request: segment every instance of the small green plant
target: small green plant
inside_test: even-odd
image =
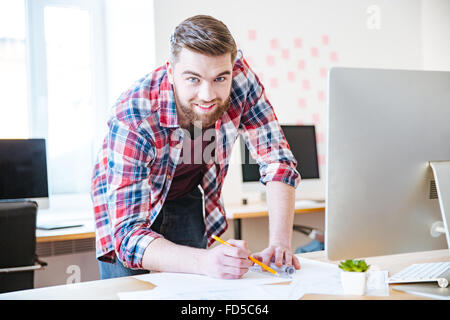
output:
[[[354,272],[366,272],[370,267],[370,265],[367,265],[365,261],[363,260],[344,260],[346,261],[342,261],[339,265],[339,269],[340,268],[345,271]]]

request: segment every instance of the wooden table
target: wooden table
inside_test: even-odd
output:
[[[227,219],[233,220],[234,226],[234,239],[242,239],[242,219],[264,217],[268,217],[267,203],[261,202],[260,203],[245,205],[234,205],[224,206],[227,213]],[[295,201],[295,207],[294,214],[303,214],[317,212],[325,212],[325,202],[316,201]]]
[[[56,213],[44,213],[38,214],[38,222],[48,222],[69,221],[83,223],[82,227],[67,228],[52,230],[36,230],[36,243],[84,239],[95,238],[95,223],[93,214],[87,209],[71,211],[55,209]],[[234,226],[234,235],[235,239],[241,239],[242,235],[241,227],[242,219],[264,217],[268,216],[267,204],[262,202],[260,203],[245,205],[229,205],[225,207],[227,214],[227,219],[233,220]],[[324,212],[325,208],[324,202],[306,201],[296,201],[294,214],[303,214],[317,212]]]
[[[39,209],[37,215],[37,225],[46,224],[52,224],[61,222],[64,223],[82,224],[84,226],[51,230],[36,230],[36,242],[38,243],[95,238],[95,224],[93,210],[90,196],[87,192],[86,194],[59,195],[55,195],[51,197],[50,209]]]

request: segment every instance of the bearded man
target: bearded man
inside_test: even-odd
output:
[[[227,173],[232,147],[241,133],[251,153],[260,166],[261,182],[266,186],[269,215],[269,246],[253,256],[267,265],[273,260],[277,265],[286,264],[301,268],[298,259],[292,254],[291,245],[295,190],[300,180],[296,164],[272,107],[265,95],[264,87],[236,47],[235,41],[224,23],[210,16],[200,15],[186,19],[175,28],[170,40],[170,55],[166,63],[137,82],[118,98],[108,123],[109,130],[94,168],[91,188],[96,224],[96,252],[102,279],[140,274],[152,271],[180,272],[202,274],[218,278],[234,279],[242,277],[253,263],[248,258],[250,254],[246,241],[233,239],[227,241],[234,246],[217,246],[209,248],[214,241],[213,235],[219,236],[228,228],[221,197],[222,186]]]

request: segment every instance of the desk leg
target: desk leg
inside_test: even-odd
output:
[[[235,239],[240,240],[241,238],[241,219],[234,219],[234,237]]]

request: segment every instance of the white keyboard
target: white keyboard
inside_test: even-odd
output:
[[[450,279],[450,262],[439,262],[435,263],[429,263],[413,264],[397,273],[393,275],[388,279],[388,283],[401,283],[424,282],[430,282],[437,281],[439,286],[443,288],[448,286]]]

